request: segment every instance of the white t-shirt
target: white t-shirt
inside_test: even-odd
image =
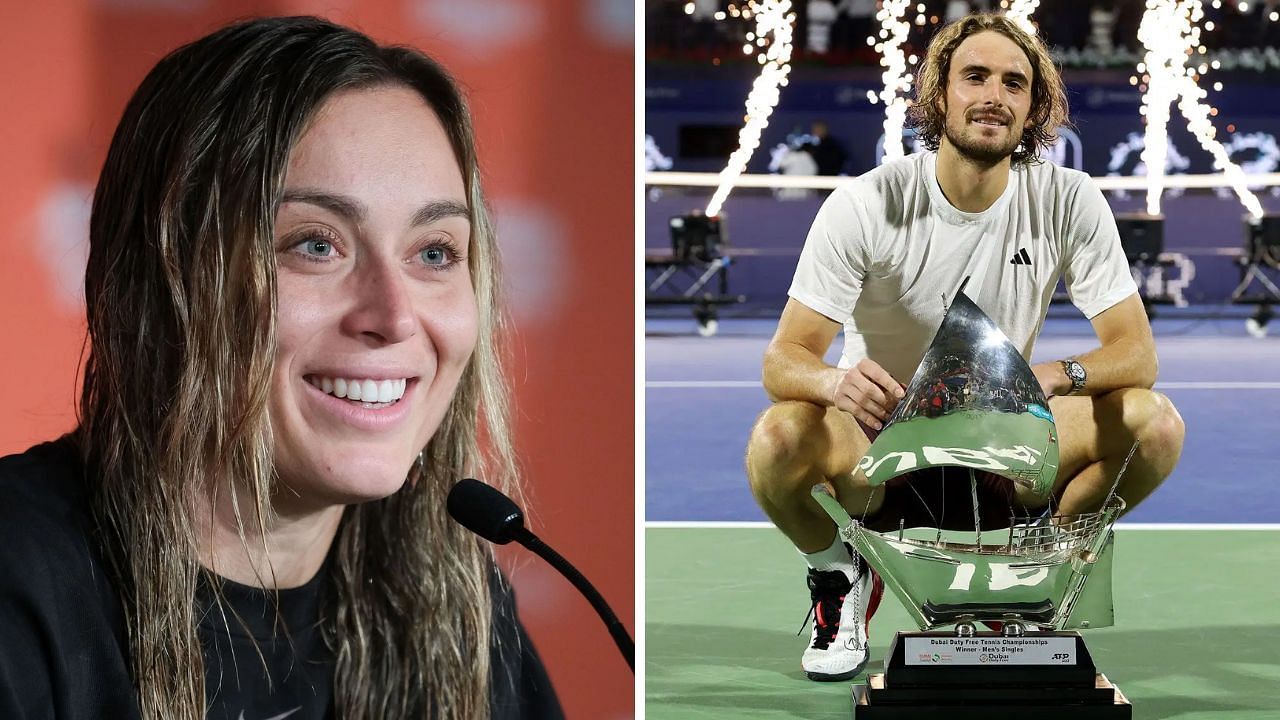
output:
[[[1110,209],[1101,193],[1086,174],[1044,162],[1012,170],[1005,191],[985,212],[960,212],[946,200],[936,180],[936,152],[922,152],[883,165],[839,187],[826,199],[808,234],[789,293],[792,298],[844,326],[845,342],[840,367],[848,367],[868,356],[901,382],[909,382],[941,323],[946,307],[966,276],[971,276],[965,291],[1029,360],[1059,277],[1064,277],[1072,301],[1089,319],[1137,292]]]

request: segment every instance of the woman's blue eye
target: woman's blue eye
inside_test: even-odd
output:
[[[333,247],[331,242],[322,238],[312,238],[303,241],[300,245],[305,254],[322,257],[328,256],[332,253]]]
[[[448,250],[444,247],[434,246],[423,249],[420,254],[422,259],[425,264],[433,266],[442,266],[448,264],[450,259]]]

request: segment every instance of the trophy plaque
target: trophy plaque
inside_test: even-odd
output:
[[[1111,592],[1112,524],[1126,506],[1113,487],[1099,512],[1076,515],[1010,513],[998,518],[980,516],[977,473],[1016,485],[1033,506],[1050,503],[1058,462],[1057,430],[1048,403],[1030,367],[1000,329],[961,291],[957,294],[902,399],[858,465],[873,487],[912,472],[942,473],[942,482],[969,482],[972,508],[951,508],[951,529],[945,531],[940,517],[933,527],[900,528],[878,533],[852,517],[823,484],[813,487],[813,496],[836,523],[840,532],[903,604],[921,632],[898,632],[888,651],[884,671],[852,687],[856,720],[931,718],[987,718],[1011,711],[1033,711],[1037,720],[1131,718],[1131,707],[1119,689],[1097,670],[1078,630],[1113,624]],[[974,529],[954,530],[957,513]]]

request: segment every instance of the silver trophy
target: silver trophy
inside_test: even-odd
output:
[[[1035,710],[1037,718],[1130,718],[1131,708],[1123,694],[1095,669],[1077,629],[1105,627],[1113,623],[1111,584],[1113,524],[1126,505],[1114,490],[1137,445],[1131,450],[1100,511],[1077,515],[1019,512],[1028,507],[1050,506],[1058,462],[1057,431],[1048,403],[1030,367],[1000,329],[961,291],[955,298],[903,398],[858,465],[873,487],[897,478],[908,485],[925,473],[955,483],[968,481],[971,507],[937,509],[930,526],[877,532],[849,514],[822,484],[814,487],[813,496],[836,523],[842,538],[853,546],[904,605],[922,632],[896,634],[884,672],[853,688],[855,718],[929,718],[942,711],[949,720],[1013,710]],[[1005,513],[983,518],[979,502],[979,484],[1012,483],[1008,496],[1021,499]]]

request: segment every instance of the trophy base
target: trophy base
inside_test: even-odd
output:
[[[858,720],[909,720],[918,719],[977,720],[1019,711],[1032,713],[1036,720],[1131,719],[1133,709],[1121,691],[1096,669],[1078,632],[1041,632],[1023,637],[1009,637],[987,632],[964,636],[936,633],[898,633],[889,649],[885,673],[868,676],[866,683],[852,686],[854,717]]]
[[[947,688],[929,692],[916,689],[896,693],[884,687],[884,674],[869,675],[866,683],[851,686],[855,720],[987,720],[1012,712],[1032,713],[1036,720],[1132,720],[1132,707],[1120,689],[1099,672],[1094,688],[1083,689],[1094,692],[1081,692],[1077,689],[1065,688],[1030,690],[979,688]]]

